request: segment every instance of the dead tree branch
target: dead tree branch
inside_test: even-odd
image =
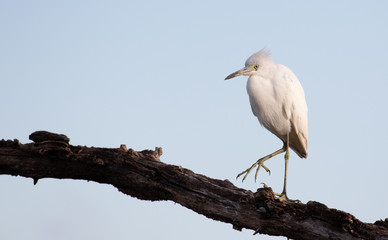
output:
[[[300,203],[284,202],[276,199],[270,188],[260,188],[256,193],[238,188],[227,180],[222,181],[204,176],[178,166],[171,165],[160,162],[159,157],[162,153],[160,148],[138,152],[131,149],[127,150],[124,145],[116,149],[79,146],[71,146],[66,136],[47,132],[41,131],[32,133],[29,138],[35,143],[22,144],[17,140],[0,140],[0,174],[29,177],[33,178],[35,183],[41,178],[74,179],[81,179],[114,185],[121,192],[140,199],[154,201],[171,200],[209,218],[232,224],[234,229],[239,230],[243,228],[252,229],[256,233],[283,236],[294,239],[388,239],[388,219],[377,221],[373,224],[362,222],[350,214],[336,209],[331,209],[320,203],[311,201],[306,204]]]

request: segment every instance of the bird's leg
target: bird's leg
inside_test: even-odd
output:
[[[267,160],[281,153],[285,152],[288,148],[287,148],[286,143],[282,148],[264,157],[263,157],[258,160],[249,168],[237,175],[236,179],[240,177],[241,175],[245,174],[245,175],[242,180],[243,181],[244,181],[251,171],[257,166],[257,168],[255,176],[255,181],[256,181],[259,169],[262,167],[263,168],[268,172],[270,173],[270,171],[263,163]]]
[[[283,190],[281,194],[276,193],[274,194],[278,196],[278,200],[279,199],[287,201],[296,202],[301,202],[298,200],[292,200],[287,197],[286,187],[287,183],[287,172],[288,168],[289,152],[289,136],[287,133],[287,141],[285,144],[286,148],[286,152],[284,157],[285,161],[285,168],[284,183]]]

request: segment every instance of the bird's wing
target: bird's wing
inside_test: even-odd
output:
[[[308,111],[304,91],[297,77],[288,68],[283,66],[285,69],[286,74],[282,75],[284,76],[283,82],[286,86],[286,91],[284,94],[285,98],[283,101],[283,114],[290,120],[291,126],[291,130],[289,136],[289,145],[300,157],[305,158],[307,157],[308,137],[308,120],[307,113]]]

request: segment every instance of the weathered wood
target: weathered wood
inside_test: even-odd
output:
[[[306,204],[281,201],[275,198],[271,188],[261,188],[255,193],[237,187],[227,180],[217,180],[193,172],[184,168],[160,162],[159,157],[162,153],[161,148],[137,152],[123,145],[116,149],[79,146],[71,146],[66,136],[47,132],[41,131],[33,133],[30,137],[35,143],[22,144],[17,140],[0,140],[0,174],[6,174],[33,178],[35,184],[40,178],[75,179],[81,179],[110,184],[118,188],[121,192],[140,199],[153,201],[164,200],[171,200],[209,218],[232,224],[234,229],[239,230],[243,228],[252,229],[256,233],[283,236],[294,239],[388,239],[388,219],[371,224],[361,222],[351,214],[335,209],[331,209],[320,203],[311,201]]]

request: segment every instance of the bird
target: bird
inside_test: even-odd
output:
[[[287,183],[287,173],[290,147],[300,158],[307,158],[308,138],[308,109],[305,97],[304,90],[297,77],[289,68],[281,64],[277,64],[272,61],[270,52],[265,48],[251,55],[245,62],[245,67],[227,76],[225,80],[231,79],[241,75],[245,76],[249,76],[246,87],[252,111],[262,126],[263,126],[283,142],[283,147],[278,150],[259,159],[249,168],[237,175],[237,179],[244,174],[243,181],[256,166],[255,182],[260,168],[264,169],[269,173],[271,172],[264,164],[265,161],[279,154],[284,153],[285,164],[284,183],[282,192],[276,195],[280,200],[291,201],[295,201],[288,198],[286,189]]]

